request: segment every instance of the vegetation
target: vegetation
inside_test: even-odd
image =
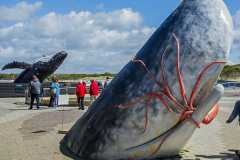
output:
[[[98,74],[97,73],[91,74],[55,74],[56,77],[61,80],[74,80],[87,78],[91,77],[95,78],[102,77],[114,77],[116,74],[111,73],[107,72],[106,73]],[[223,70],[220,76],[221,81],[222,80],[235,79],[240,79],[240,64],[236,65],[226,65]],[[17,75],[15,74],[0,74],[0,79],[15,79]],[[53,77],[51,76],[47,78],[49,80]]]
[[[115,75],[115,74],[107,72],[106,73],[98,74],[97,73],[91,74],[55,74],[54,77],[55,75],[58,79],[63,80],[73,80],[86,78],[91,77],[97,78],[100,77],[114,77]],[[15,79],[17,76],[17,74],[0,74],[0,79]],[[52,76],[50,76],[49,75],[48,80],[51,80]]]
[[[15,74],[0,74],[0,79],[15,79],[17,75]]]
[[[56,79],[65,80],[74,80],[86,78],[91,77],[97,78],[100,77],[108,77],[106,76],[110,77],[114,77],[115,75],[115,74],[107,72],[100,74],[95,73],[93,74],[56,74],[54,75],[58,78]],[[50,80],[52,77],[51,75],[48,79]]]
[[[220,76],[220,77],[222,80],[235,79],[240,79],[240,64],[236,65],[226,65],[223,70]]]

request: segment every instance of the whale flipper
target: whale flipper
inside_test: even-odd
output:
[[[15,80],[14,83],[29,83],[31,81],[34,74],[34,73],[31,68],[29,68],[25,70],[20,74],[18,76]],[[41,79],[40,81],[42,82]]]
[[[31,67],[33,65],[24,62],[20,62],[14,61],[13,62],[6,64],[2,69],[2,70],[11,69],[17,69],[15,68],[20,69],[26,69]]]

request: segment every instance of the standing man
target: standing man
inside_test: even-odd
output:
[[[33,78],[31,82],[30,83],[30,87],[31,101],[29,109],[31,109],[29,110],[33,109],[34,100],[36,99],[37,104],[36,105],[37,109],[39,109],[39,99],[41,92],[41,84],[38,78],[36,77],[38,76],[33,75]]]
[[[84,84],[81,80],[77,85],[76,88],[76,92],[77,100],[79,108],[80,109],[84,110],[84,99],[86,91],[86,87],[85,82]]]
[[[97,97],[99,93],[99,88],[97,82],[95,80],[91,80],[90,89],[89,94],[90,92],[90,95],[91,103],[96,100]]]

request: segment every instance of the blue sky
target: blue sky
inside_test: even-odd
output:
[[[177,6],[181,0],[112,0],[28,0],[24,1],[16,0],[0,0],[0,56],[2,57],[0,61],[0,66],[13,59],[35,61],[33,60],[45,54],[51,54],[59,50],[65,49],[72,52],[66,63],[62,66],[58,72],[69,72],[69,70],[74,73],[102,72],[109,71],[116,72],[137,52],[152,33]],[[230,61],[236,63],[240,63],[240,55],[237,53],[240,49],[240,0],[225,0],[235,22],[235,43],[233,47]],[[93,27],[92,22],[98,24]],[[120,17],[126,16],[124,20]],[[107,19],[108,23],[103,23]],[[98,62],[100,58],[103,62]],[[94,34],[91,30],[95,30]]]
[[[153,26],[159,26],[160,22],[162,22],[178,5],[180,0],[168,0],[170,1],[162,0],[107,0],[40,0],[43,4],[42,8],[38,13],[38,15],[42,15],[52,11],[65,14],[73,10],[78,11],[84,10],[94,12],[104,11],[108,12],[119,9],[124,8],[131,8],[136,11],[142,14],[145,24]],[[236,14],[236,13],[240,8],[240,0],[225,0],[225,4],[226,3],[232,15]],[[19,0],[1,0],[0,5],[11,6],[19,2]],[[38,0],[27,0],[26,2],[30,3],[34,3],[40,1]]]

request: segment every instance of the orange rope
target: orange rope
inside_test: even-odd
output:
[[[221,61],[216,61],[209,64],[203,68],[203,69],[197,77],[196,81],[192,90],[191,93],[190,97],[188,98],[186,94],[186,90],[184,84],[183,76],[180,70],[180,44],[178,39],[176,35],[173,33],[173,37],[176,43],[176,51],[177,55],[176,62],[176,71],[178,82],[179,88],[184,105],[181,104],[172,94],[168,85],[164,72],[164,68],[165,66],[164,61],[164,57],[168,48],[169,47],[166,48],[161,56],[161,69],[160,73],[162,78],[162,81],[163,85],[156,79],[154,75],[148,68],[145,63],[141,60],[135,60],[137,59],[132,60],[132,62],[137,63],[143,66],[146,71],[156,83],[159,87],[163,87],[164,88],[163,92],[157,93],[148,93],[143,96],[139,97],[138,97],[136,102],[132,103],[131,102],[127,104],[119,106],[119,108],[126,109],[139,102],[138,100],[140,100],[147,97],[147,103],[145,113],[145,117],[144,132],[146,131],[148,123],[148,115],[150,104],[150,100],[151,102],[152,98],[156,98],[160,100],[163,105],[169,112],[173,112],[172,108],[170,107],[169,106],[164,97],[164,96],[168,98],[173,104],[176,110],[181,113],[178,123],[167,131],[166,134],[161,141],[157,148],[151,155],[155,155],[160,149],[163,144],[167,139],[173,132],[174,130],[180,123],[181,122],[185,120],[191,120],[196,127],[200,128],[200,123],[193,119],[192,116],[193,112],[197,109],[193,105],[195,99],[195,95],[197,92],[199,88],[203,78],[212,66],[217,65],[225,64],[227,62]]]

